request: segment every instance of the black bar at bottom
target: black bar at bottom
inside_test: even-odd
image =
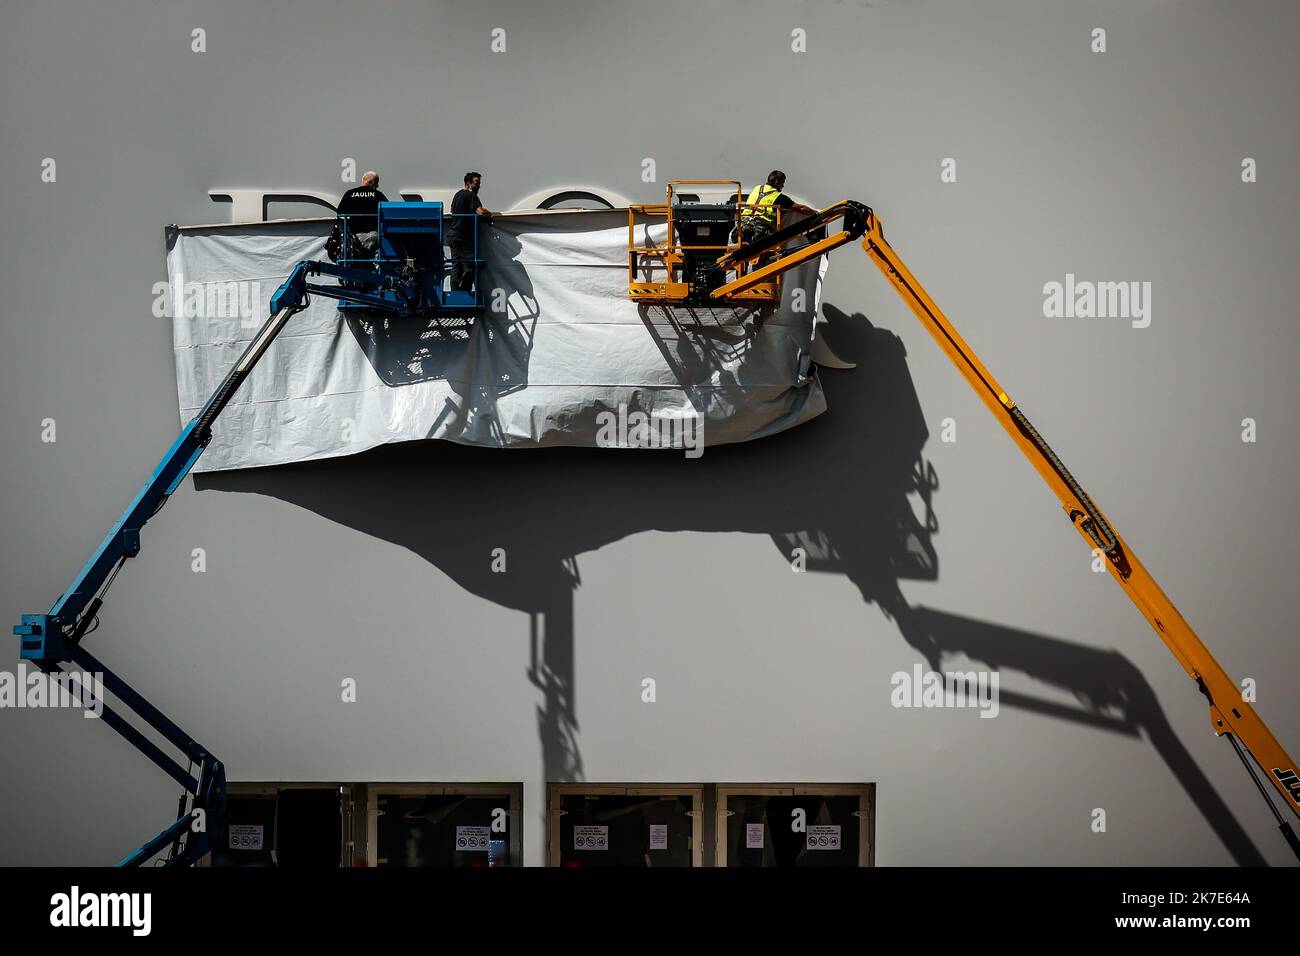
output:
[[[6,943],[48,931],[76,937],[50,925],[58,894],[150,893],[150,936],[189,940],[196,931],[258,941],[337,944],[342,939],[374,940],[418,933],[442,945],[461,941],[489,951],[516,940],[539,947],[563,939],[620,943],[648,934],[668,952],[683,940],[718,933],[732,950],[740,943],[778,937],[828,948],[862,943],[902,952],[952,947],[970,951],[1035,949],[1088,938],[1163,940],[1180,947],[1193,937],[1230,946],[1239,941],[1287,939],[1294,924],[1294,872],[1288,869],[1012,868],[739,870],[488,869],[207,869],[165,870],[32,869],[18,872],[0,898]],[[96,929],[94,940],[131,936],[131,929]]]

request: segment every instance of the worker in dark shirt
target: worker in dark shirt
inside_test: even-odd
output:
[[[347,233],[356,246],[366,254],[373,255],[378,248],[377,233],[377,215],[379,203],[388,201],[383,192],[379,190],[379,175],[374,171],[365,171],[360,184],[344,193],[337,208],[338,215],[347,217]]]
[[[452,200],[449,219],[445,230],[453,262],[452,275],[452,290],[469,291],[473,283],[475,272],[473,261],[475,257],[475,233],[480,220],[490,220],[493,214],[482,205],[478,196],[482,178],[480,172],[472,171],[466,173],[463,179],[464,187],[456,193]]]

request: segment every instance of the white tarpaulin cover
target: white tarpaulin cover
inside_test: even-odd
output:
[[[627,213],[598,211],[498,216],[480,238],[488,310],[477,320],[378,318],[340,311],[335,300],[318,296],[289,323],[217,422],[211,443],[196,472],[263,466],[352,454],[386,443],[433,437],[492,447],[646,445],[646,430],[631,413],[644,412],[656,437],[676,436],[674,447],[693,444],[692,432],[662,424],[673,418],[701,424],[704,445],[749,440],[789,428],[826,410],[821,386],[807,376],[825,256],[786,274],[781,305],[762,308],[706,308],[639,304],[627,298]],[[309,220],[170,229],[167,259],[181,420],[187,423],[203,405],[267,317],[269,297],[300,259],[321,259],[330,222]],[[637,227],[637,241],[661,242],[663,223]],[[608,427],[621,413],[623,429]]]

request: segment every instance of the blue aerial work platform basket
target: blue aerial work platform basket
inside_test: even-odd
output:
[[[377,209],[377,250],[372,254],[358,250],[348,214],[340,216],[341,246],[345,254],[336,261],[344,268],[403,278],[409,292],[413,284],[425,306],[442,312],[459,311],[478,313],[484,306],[481,278],[484,261],[479,255],[478,217],[473,214],[444,214],[442,202],[382,202]],[[447,240],[446,229],[452,219],[471,220],[467,236],[470,254],[469,258],[452,258],[443,247]],[[451,280],[459,264],[473,283],[470,290],[453,289]],[[362,301],[340,301],[339,309],[349,311],[371,311],[377,307]],[[377,290],[370,293],[398,307],[410,307],[399,300],[396,292]],[[346,288],[352,284],[344,280],[340,283]]]

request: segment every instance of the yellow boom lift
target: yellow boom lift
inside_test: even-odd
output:
[[[1105,554],[1109,573],[1129,597],[1207,699],[1214,733],[1229,740],[1268,806],[1291,849],[1300,859],[1300,840],[1260,780],[1261,772],[1293,814],[1300,817],[1300,779],[1293,761],[1231,679],[1087,493],[965,341],[885,239],[882,224],[870,207],[851,200],[840,201],[750,244],[733,231],[745,208],[739,182],[680,181],[669,184],[667,205],[634,205],[629,211],[629,296],[638,301],[686,304],[738,304],[779,300],[781,274],[859,238],[865,251],[1018,446],[1061,503],[1071,523],[1089,545]],[[736,201],[707,204],[681,187],[735,185]],[[648,227],[657,217],[667,220],[668,232],[662,245],[636,244],[635,226]],[[827,226],[840,220],[840,232],[827,235]]]

